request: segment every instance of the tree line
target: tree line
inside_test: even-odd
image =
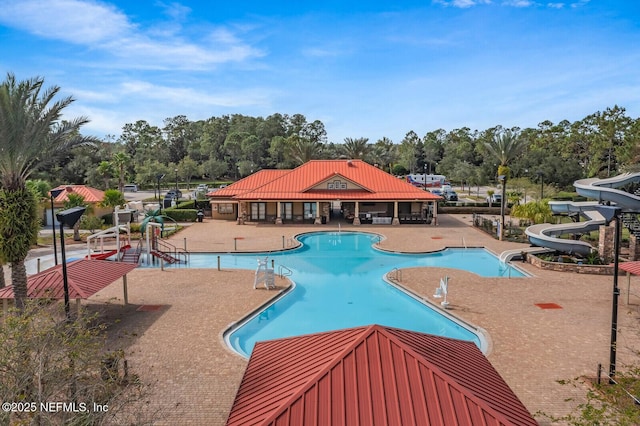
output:
[[[33,176],[55,183],[86,184],[104,189],[117,186],[121,191],[125,182],[134,182],[143,187],[151,188],[163,174],[163,187],[177,180],[188,183],[194,178],[236,180],[261,169],[292,168],[312,159],[361,159],[394,174],[419,173],[443,174],[453,181],[475,185],[495,182],[501,153],[492,152],[489,148],[493,141],[506,131],[510,132],[522,148],[509,164],[511,178],[528,178],[533,181],[544,180],[545,184],[565,188],[581,177],[609,177],[624,171],[636,171],[639,157],[640,118],[630,118],[623,107],[615,105],[602,112],[596,112],[578,121],[542,122],[535,128],[504,128],[500,125],[483,130],[472,130],[466,127],[452,130],[437,129],[421,136],[410,130],[400,142],[383,137],[374,142],[362,137],[347,138],[341,143],[329,142],[324,125],[320,120],[308,121],[303,114],[290,115],[277,113],[264,118],[235,114],[194,121],[182,115],[165,119],[162,129],[143,120],[125,124],[119,137],[109,135],[92,147],[78,147],[70,150],[60,163],[43,166]]]

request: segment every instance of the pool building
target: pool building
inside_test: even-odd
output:
[[[294,169],[287,170],[273,169],[263,169],[224,188],[209,193],[213,219],[236,220],[239,225],[248,222],[262,222],[279,224],[294,223],[325,224],[338,219],[355,225],[366,224],[397,225],[405,223],[437,224],[437,202],[443,198],[417,187],[361,160],[312,160]]]

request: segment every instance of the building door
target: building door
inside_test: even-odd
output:
[[[316,204],[315,202],[311,203],[307,202],[303,203],[303,211],[304,219],[315,219],[317,210],[316,209]]]
[[[281,213],[282,217],[280,217],[284,220],[292,220],[293,218],[293,212],[292,214],[293,208],[293,203],[289,202],[284,202],[282,203],[281,204]]]
[[[260,203],[251,203],[251,220],[254,221],[266,220],[266,203],[262,202],[258,202]]]

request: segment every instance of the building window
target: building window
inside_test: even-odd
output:
[[[283,220],[289,220],[293,219],[292,209],[293,205],[293,203],[289,202],[285,202],[281,203],[281,215]]]
[[[328,182],[327,186],[329,190],[346,190],[347,186],[346,182],[343,182],[339,180],[335,180],[332,182]]]
[[[315,218],[317,210],[316,209],[316,203],[310,203],[307,202],[303,203],[303,210],[304,218],[306,219]]]
[[[266,218],[266,203],[262,202],[257,202],[259,203],[251,203],[251,220],[265,220]]]
[[[218,204],[218,213],[221,214],[233,214],[234,212],[234,205],[231,203],[221,203],[223,204]]]

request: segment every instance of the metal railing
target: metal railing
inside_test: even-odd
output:
[[[168,254],[172,256],[179,262],[187,263],[189,262],[190,254],[189,252],[181,248],[177,247],[172,244],[162,240],[156,237],[153,243],[153,248],[158,251]]]
[[[398,282],[402,282],[402,270],[398,268],[394,268],[392,271],[390,271],[388,275],[390,279],[391,279]]]
[[[286,276],[291,276],[292,274],[292,270],[283,265],[279,265],[278,268],[278,275],[282,278]]]

